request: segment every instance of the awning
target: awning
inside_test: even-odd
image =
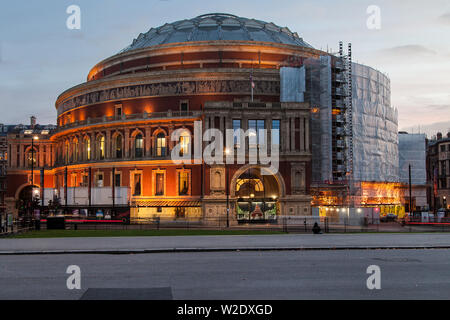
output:
[[[175,200],[133,200],[131,206],[134,207],[187,207],[201,207],[201,201],[197,201]]]

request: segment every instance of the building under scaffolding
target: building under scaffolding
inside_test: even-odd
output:
[[[300,68],[281,68],[281,101],[307,101],[311,106],[312,182],[313,206],[358,208],[363,207],[377,207],[380,213],[391,212],[400,215],[405,212],[402,208],[402,182],[399,178],[399,164],[397,110],[390,105],[390,80],[386,75],[368,66],[352,62],[351,57],[351,45],[348,46],[348,53],[344,55],[342,43],[340,43],[339,53],[335,55],[330,54],[322,56],[318,59],[308,58]]]

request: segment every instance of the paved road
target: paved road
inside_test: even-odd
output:
[[[0,239],[0,253],[4,252],[8,253],[15,252],[38,251],[42,250],[49,251],[74,250],[72,251],[87,250],[134,250],[157,249],[192,248],[210,249],[215,248],[281,248],[325,248],[334,247],[338,248],[347,247],[381,247],[430,246],[450,246],[450,233],[431,233],[427,234],[325,234],[319,235],[307,234],[232,236],[178,236],[156,237],[114,237],[102,238],[98,237],[86,238],[56,238],[34,239]]]
[[[88,288],[154,288],[171,287],[173,299],[389,299],[450,299],[450,267],[449,250],[441,249],[421,250],[345,250],[237,252],[169,253],[117,255],[98,254],[82,255],[20,255],[0,256],[0,299],[79,299]],[[66,285],[66,267],[73,264],[81,266],[81,290],[67,290]],[[374,264],[381,267],[381,290],[368,290],[366,286],[366,267]]]

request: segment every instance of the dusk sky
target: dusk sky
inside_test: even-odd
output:
[[[58,95],[67,89],[85,81],[88,71],[98,62],[116,53],[131,43],[142,32],[165,23],[213,12],[221,12],[271,22],[281,26],[286,26],[316,48],[337,50],[339,40],[353,43],[353,60],[373,67],[387,74],[391,78],[392,105],[399,109],[399,129],[411,132],[425,132],[430,136],[438,131],[447,132],[450,128],[450,0],[432,0],[426,1],[408,0],[364,1],[360,0],[342,1],[288,1],[284,0],[274,1],[263,0],[257,1],[232,0],[224,1],[143,0],[123,1],[113,0],[79,1],[3,1],[0,11],[0,123],[11,124],[28,123],[30,115],[36,115],[40,124],[55,123],[56,117],[54,103]],[[70,30],[66,27],[67,7],[74,4],[81,8],[81,30]],[[366,10],[369,5],[379,6],[381,15],[381,27],[378,31],[367,28],[366,23],[369,16]]]

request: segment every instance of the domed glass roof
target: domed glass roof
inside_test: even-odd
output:
[[[281,27],[274,24],[258,20],[245,18],[229,14],[215,13],[202,15],[188,20],[182,20],[171,23],[167,23],[157,28],[151,28],[148,32],[139,34],[137,38],[133,40],[132,44],[121,51],[122,52],[163,44],[199,41],[228,40],[257,41],[268,42],[300,46],[312,48],[313,47],[301,39],[296,32],[292,32],[286,27]]]

